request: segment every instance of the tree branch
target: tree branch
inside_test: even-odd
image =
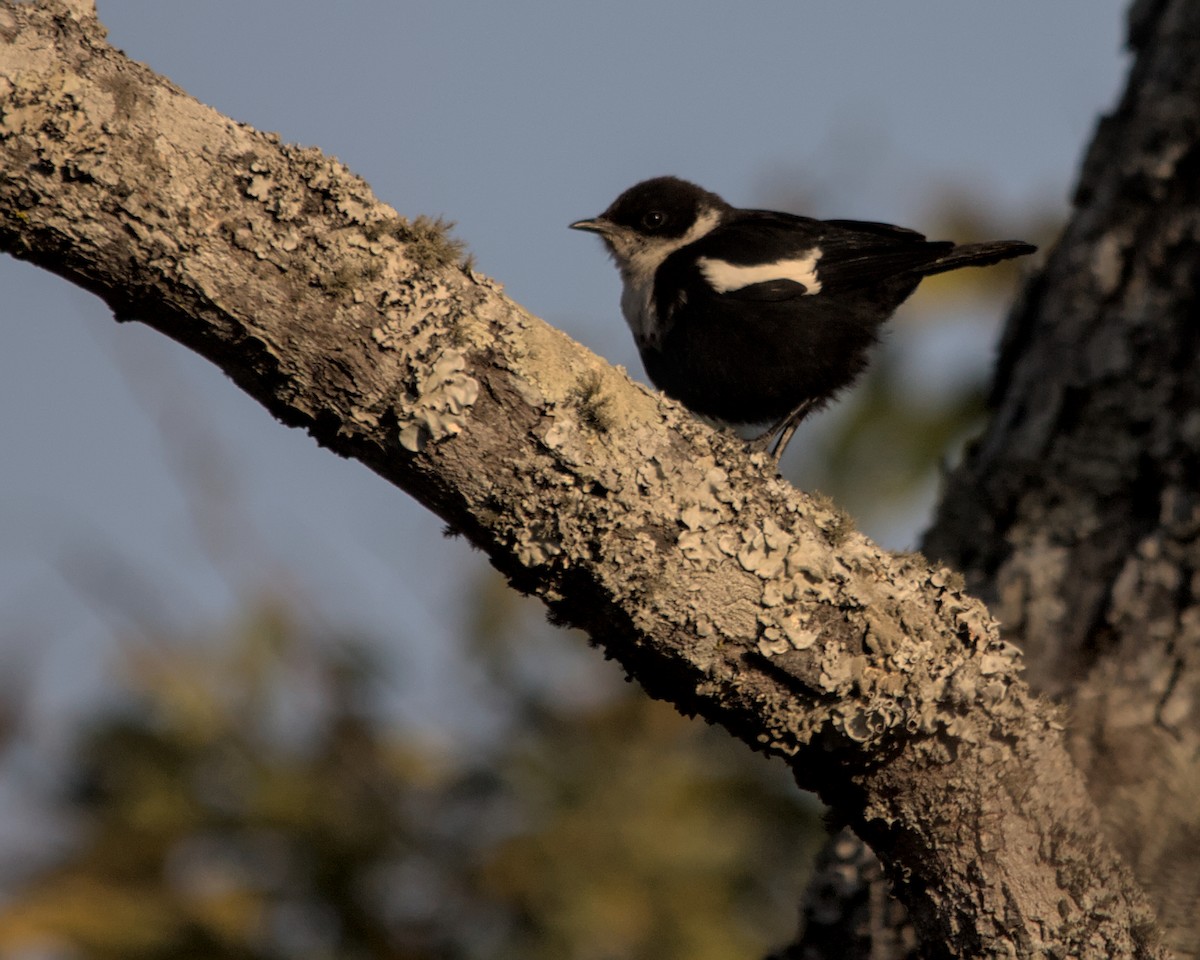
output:
[[[1104,839],[1081,778],[1068,759],[1054,712],[1032,697],[1017,675],[1019,656],[955,575],[910,556],[892,557],[850,529],[844,516],[770,475],[768,465],[614,370],[501,295],[496,284],[452,262],[437,235],[402,220],[338,163],[226,119],[107,45],[100,25],[58,3],[0,3],[0,247],[98,293],[121,320],[139,319],[211,359],[280,418],[341,455],[355,457],[463,530],[519,588],[540,596],[560,620],[582,627],[653,694],[724,725],[755,748],[787,757],[801,785],[817,790],[878,853],[932,956],[1160,956],[1145,899]]]

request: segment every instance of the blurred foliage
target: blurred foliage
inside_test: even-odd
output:
[[[71,787],[52,801],[75,822],[66,851],[10,896],[0,914],[0,956],[52,958],[429,958],[726,958],[755,956],[788,935],[819,813],[792,788],[783,766],[755,757],[720,731],[688,721],[624,684],[581,643],[564,655],[561,632],[549,630],[506,593],[477,624],[489,626],[473,640],[492,664],[479,690],[498,718],[494,739],[471,756],[455,758],[377,716],[377,668],[353,646],[305,629],[278,607],[264,606],[221,643],[140,647],[127,654],[129,699],[88,719],[71,763]],[[512,663],[527,656],[530,643],[594,690],[576,703],[540,681],[527,687]],[[490,574],[482,594],[499,589]]]

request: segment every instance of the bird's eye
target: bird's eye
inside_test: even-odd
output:
[[[645,229],[653,231],[662,227],[667,219],[665,212],[658,210],[651,210],[642,216],[642,225]]]

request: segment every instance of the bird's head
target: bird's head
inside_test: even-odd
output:
[[[600,216],[571,223],[571,228],[599,234],[624,276],[654,269],[674,251],[695,241],[720,224],[730,207],[718,196],[690,182],[669,176],[646,180],[626,190]]]

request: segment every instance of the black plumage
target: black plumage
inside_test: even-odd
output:
[[[915,231],[880,223],[839,220],[822,221],[784,213],[733,208],[719,197],[683,180],[666,177],[645,181],[622,194],[600,217],[571,225],[601,234],[617,263],[625,285],[621,306],[634,333],[648,376],[660,389],[700,414],[734,424],[773,423],[758,443],[765,447],[778,434],[777,457],[802,419],[862,373],[881,326],[926,276],[968,266],[983,266],[1032,252],[1035,248],[1018,240],[959,245],[946,241],[930,241]]]

